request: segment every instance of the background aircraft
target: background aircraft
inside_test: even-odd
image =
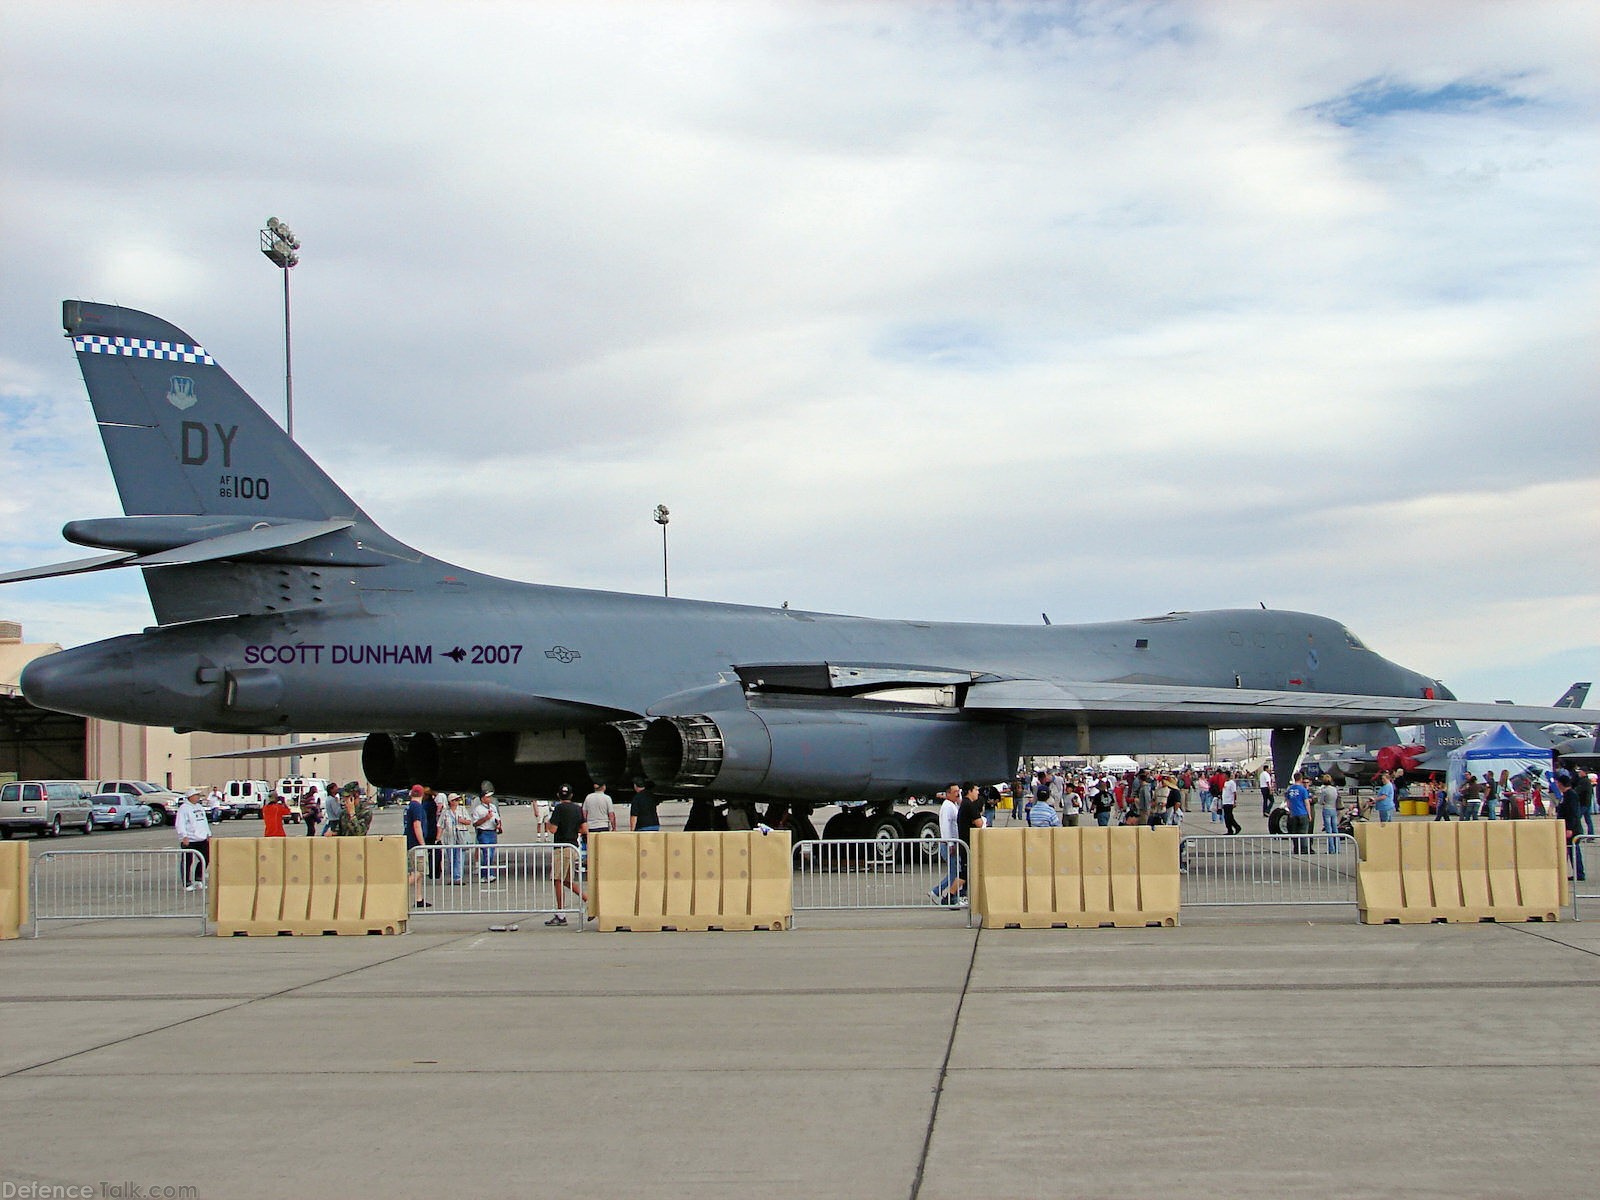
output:
[[[892,801],[964,778],[1007,779],[1022,755],[1158,753],[1205,756],[1211,728],[1269,728],[1278,777],[1287,778],[1315,725],[1382,721],[1600,719],[1600,713],[1457,702],[1436,680],[1377,655],[1336,620],[1264,609],[1185,612],[1095,625],[1012,626],[882,620],[525,584],[467,571],[407,547],[380,529],[182,329],[141,311],[70,300],[62,308],[126,516],[69,522],[63,536],[99,555],[0,576],[1,582],[131,566],[142,568],[157,626],[37,659],[22,674],[23,693],[38,706],[119,721],[221,731],[279,732],[365,729],[364,771],[378,787],[420,782],[460,791],[492,778],[502,791],[544,794],[557,783],[645,775],[665,794],[727,799],[735,825],[750,820],[760,800],[785,804],[800,822],[816,804],[855,803],[873,833],[904,831]]]

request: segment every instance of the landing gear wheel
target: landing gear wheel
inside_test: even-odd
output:
[[[926,843],[922,848],[924,857],[932,857],[936,853],[935,844],[939,838],[938,816],[932,812],[917,812],[908,819],[908,836]]]
[[[863,822],[857,813],[849,811],[841,811],[828,819],[823,828],[822,834],[823,840],[857,839],[864,836]]]
[[[883,844],[875,847],[875,856],[878,862],[886,864],[893,863],[898,855],[898,847],[893,843],[907,838],[907,827],[904,819],[897,814],[890,813],[875,817],[867,822],[867,836],[875,841]]]

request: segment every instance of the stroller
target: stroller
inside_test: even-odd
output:
[[[1365,822],[1367,819],[1358,802],[1342,812],[1339,818],[1337,828],[1340,835],[1353,837],[1355,832],[1355,826],[1357,822]]]

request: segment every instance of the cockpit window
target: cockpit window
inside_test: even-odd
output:
[[[1366,650],[1368,649],[1359,638],[1346,628],[1342,630],[1344,638],[1350,647],[1357,650]]]

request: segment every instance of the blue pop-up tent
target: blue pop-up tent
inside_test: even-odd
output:
[[[1552,750],[1535,746],[1521,739],[1509,725],[1503,723],[1474,735],[1464,745],[1450,752],[1447,776],[1447,787],[1451,796],[1456,796],[1468,770],[1481,779],[1486,771],[1498,776],[1504,770],[1513,778],[1523,773],[1548,785],[1553,757]]]

